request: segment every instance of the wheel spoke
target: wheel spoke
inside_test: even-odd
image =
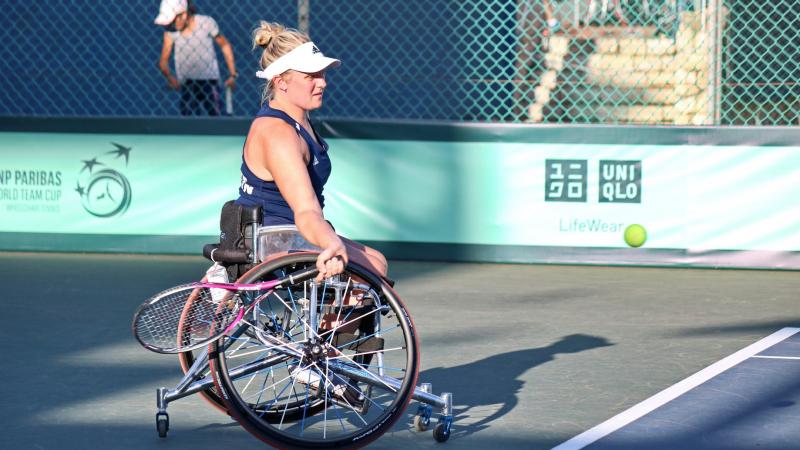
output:
[[[370,315],[376,314],[377,310],[373,311],[370,311],[348,321],[337,325],[337,326],[330,330],[320,333],[318,337],[323,337],[328,334],[335,334],[336,330],[341,327],[355,322],[360,320]]]

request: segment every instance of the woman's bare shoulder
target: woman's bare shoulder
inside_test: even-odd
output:
[[[286,133],[293,132],[294,128],[285,121],[279,118],[273,117],[258,117],[251,123],[250,134],[278,134],[280,135]]]
[[[300,139],[295,128],[283,120],[278,118],[268,117],[261,117],[254,120],[251,126],[248,138],[248,142],[253,142],[270,149],[280,151],[289,150],[296,151],[300,149]]]

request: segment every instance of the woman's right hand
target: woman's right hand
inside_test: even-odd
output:
[[[317,259],[316,264],[319,274],[316,278],[317,281],[321,281],[326,278],[343,273],[345,266],[347,265],[348,259],[346,248],[342,240],[337,235],[334,240],[333,238],[319,255]]]
[[[174,90],[179,90],[180,88],[180,83],[177,78],[171,75],[168,75],[167,78],[169,87]]]

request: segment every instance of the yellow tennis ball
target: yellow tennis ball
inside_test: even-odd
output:
[[[632,224],[627,227],[624,232],[624,239],[627,244],[631,247],[639,247],[643,245],[647,239],[647,233],[645,229],[642,225],[636,224]]]

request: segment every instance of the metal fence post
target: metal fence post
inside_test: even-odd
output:
[[[297,0],[298,20],[298,30],[307,34],[309,34],[310,30],[310,0]]]
[[[722,60],[723,42],[722,44],[723,34],[722,29],[724,25],[723,12],[723,0],[713,0],[714,4],[713,9],[714,43],[714,48],[713,85],[713,111],[714,125],[721,125],[721,91],[722,85],[721,81],[722,75]]]

